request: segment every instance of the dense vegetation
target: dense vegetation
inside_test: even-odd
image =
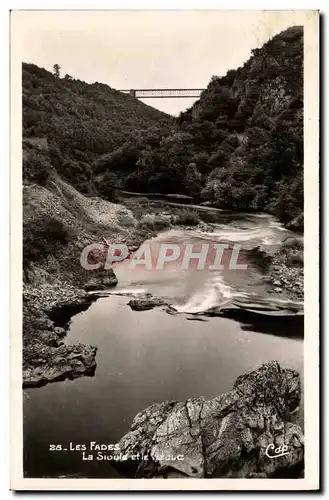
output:
[[[117,149],[96,162],[96,172],[114,172],[126,189],[142,191],[179,192],[191,195],[200,200],[207,200],[219,207],[237,210],[263,210],[272,212],[286,223],[296,218],[296,226],[302,227],[303,195],[303,28],[293,27],[272,38],[260,49],[253,50],[250,58],[240,69],[228,71],[225,77],[213,77],[200,99],[188,110],[179,116],[176,127],[169,133],[156,134],[151,130],[140,143],[131,143],[128,149]],[[122,179],[121,161],[128,170],[128,174]]]
[[[72,236],[68,230],[61,221],[52,217],[48,216],[47,217],[26,223],[23,224],[23,267],[25,271],[32,262],[37,262],[43,259],[47,259],[48,255],[54,255],[56,252],[61,250],[62,245],[67,245]]]
[[[106,199],[113,199],[115,187],[143,192],[184,193],[222,208],[237,210],[258,210],[271,212],[287,224],[294,219],[294,227],[302,228],[303,221],[303,27],[292,27],[276,36],[259,49],[253,50],[250,58],[240,69],[228,71],[224,77],[214,76],[198,101],[175,121],[129,96],[125,96],[99,83],[91,85],[67,78],[61,79],[33,65],[24,65],[23,72],[24,93],[24,135],[47,137],[50,147],[50,158],[47,162],[30,155],[26,176],[40,176],[42,180],[51,162],[63,177],[85,192],[95,190]]]
[[[174,119],[128,95],[119,92],[102,83],[88,84],[67,75],[60,79],[60,67],[54,64],[54,74],[33,64],[24,63],[22,69],[23,99],[23,137],[29,140],[24,143],[23,174],[25,179],[43,184],[51,164],[62,177],[84,193],[95,193],[93,162],[102,155],[120,147],[125,148],[139,140],[147,128],[152,127],[169,131]]]

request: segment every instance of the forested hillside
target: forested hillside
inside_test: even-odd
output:
[[[180,118],[182,129],[195,136],[194,127],[202,127],[203,137],[207,138],[201,158],[193,157],[197,170],[210,172],[202,189],[201,196],[223,206],[240,210],[252,209],[271,211],[285,222],[301,214],[303,207],[303,29],[298,27],[293,27],[273,38],[260,49],[254,50],[252,56],[243,67],[235,71],[229,71],[224,78],[213,78],[204,94],[198,103]]]
[[[293,222],[295,228],[302,229],[303,219],[303,28],[296,26],[288,29],[268,41],[262,48],[253,50],[250,58],[241,68],[229,70],[224,77],[214,76],[200,98],[192,107],[175,119],[141,103],[135,98],[122,94],[100,83],[90,85],[78,80],[57,78],[50,73],[33,65],[23,65],[24,137],[47,137],[50,154],[35,158],[35,152],[25,154],[25,177],[40,177],[41,181],[51,163],[62,177],[84,192],[95,192],[108,199],[113,199],[113,192],[116,187],[142,192],[182,193],[195,197],[196,201],[206,201],[218,207],[242,211],[250,210],[271,212],[285,223]],[[26,151],[33,146],[26,144]]]
[[[138,140],[144,134],[146,129],[152,127],[154,131],[170,129],[174,119],[128,95],[123,94],[102,83],[87,84],[68,75],[63,78],[33,64],[23,63],[22,72],[23,100],[23,139],[28,139],[24,144],[24,178],[42,183],[52,165],[63,178],[71,183],[82,192],[94,192],[93,161],[104,154]]]
[[[219,207],[237,210],[261,210],[270,211],[286,223],[295,218],[295,227],[302,228],[303,193],[303,27],[292,27],[276,36],[259,49],[253,50],[250,59],[241,67],[236,70],[229,70],[223,78],[214,76],[198,101],[178,118],[176,127],[168,134],[151,134],[143,138],[143,144],[131,144],[129,154],[129,175],[119,181],[125,188],[143,191],[180,192],[194,196],[200,200],[207,200]],[[123,156],[123,150],[117,150],[96,162],[97,171],[111,170],[121,177],[120,166]]]

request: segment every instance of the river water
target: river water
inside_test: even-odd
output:
[[[223,215],[221,223],[213,226],[214,232],[172,230],[160,234],[151,241],[152,260],[157,257],[160,243],[177,244],[182,248],[193,242],[197,250],[201,243],[213,243],[224,242],[241,243],[241,261],[248,264],[247,270],[232,270],[225,266],[223,270],[198,269],[194,260],[188,270],[181,269],[181,260],[172,261],[162,270],[147,270],[140,265],[134,270],[129,269],[129,260],[117,264],[115,271],[120,283],[109,295],[94,302],[89,309],[72,317],[66,341],[70,343],[81,342],[95,344],[98,348],[95,376],[53,383],[40,388],[24,390],[24,468],[26,477],[121,477],[110,461],[85,461],[79,451],[69,451],[69,447],[94,441],[101,444],[114,444],[128,431],[135,415],[150,404],[166,400],[184,400],[190,397],[202,396],[212,398],[231,389],[238,376],[269,360],[278,360],[282,366],[296,369],[303,377],[303,316],[255,314],[256,304],[270,303],[274,300],[262,278],[264,262],[253,255],[251,249],[257,246],[275,249],[290,233],[268,215]],[[160,308],[144,311],[133,311],[127,304],[130,299],[129,294],[150,293],[164,298],[172,304],[172,309]],[[234,309],[222,317],[204,315],[208,309],[233,303],[249,304],[248,310]],[[50,444],[59,445],[68,451],[49,451]]]

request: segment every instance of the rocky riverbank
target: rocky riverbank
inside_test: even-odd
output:
[[[46,187],[30,184],[24,186],[24,276],[23,299],[23,387],[40,386],[52,381],[94,374],[96,366],[96,346],[80,344],[69,345],[65,341],[66,330],[71,316],[88,308],[98,296],[97,291],[114,287],[118,281],[112,269],[108,270],[88,271],[82,268],[80,261],[81,250],[91,243],[101,243],[105,250],[93,256],[97,259],[104,260],[108,246],[112,243],[125,243],[132,254],[147,239],[157,234],[162,230],[175,226],[211,231],[211,227],[200,220],[194,212],[180,211],[175,207],[175,213],[165,213],[162,207],[144,213],[145,206],[138,202],[132,203],[135,213],[120,204],[116,204],[97,198],[87,198],[61,179],[55,172],[50,178]]]
[[[134,223],[134,217],[125,207],[96,198],[87,198],[61,179],[55,172],[49,179],[46,187],[33,184],[24,185],[23,196],[24,223],[23,228],[23,267],[24,275],[23,300],[23,386],[39,386],[55,380],[93,374],[96,366],[96,346],[80,344],[71,345],[64,342],[70,316],[88,308],[95,298],[86,291],[95,288],[101,288],[110,284],[115,285],[117,281],[112,271],[98,275],[94,272],[84,270],[80,264],[81,251],[88,244],[103,241],[104,237],[113,242],[115,237],[120,241],[126,238],[130,231],[125,227]],[[122,219],[126,221],[126,226],[119,225]]]
[[[298,238],[289,238],[284,242],[282,246],[273,256],[270,268],[265,279],[272,286],[270,292],[279,295],[286,294],[290,299],[294,300],[303,301],[304,297],[304,254],[303,241],[302,236]]]
[[[300,374],[290,369],[283,369],[277,362],[272,361],[247,374],[239,376],[231,391],[208,401],[203,398],[191,398],[185,401],[170,401],[154,404],[136,415],[129,432],[117,443],[122,459],[119,467],[128,477],[163,478],[230,478],[244,478],[301,477],[304,465],[304,439],[301,427],[294,422],[295,415],[299,408],[301,393]]]
[[[72,345],[66,344],[63,340],[66,334],[67,322],[70,315],[87,309],[91,304],[92,300],[85,291],[72,286],[67,283],[42,284],[37,288],[28,284],[24,285],[23,294],[23,386],[26,387],[43,385],[49,382],[66,378],[74,378],[82,375],[93,374],[96,366],[95,358],[97,347],[89,345],[79,344]],[[56,315],[61,317],[60,327],[56,320]]]

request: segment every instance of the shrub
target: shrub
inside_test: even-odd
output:
[[[159,214],[158,213],[155,217],[155,228],[158,229],[163,229],[168,228],[171,224],[171,215]]]
[[[302,253],[295,253],[297,254],[288,255],[286,256],[285,263],[288,267],[303,267],[304,265],[304,258]]]
[[[61,246],[67,245],[72,235],[71,231],[66,228],[62,222],[51,217],[46,217],[48,218],[39,219],[23,224],[23,266],[25,267],[31,263],[47,259],[48,256],[54,254],[59,250]]]
[[[49,160],[42,152],[38,152],[32,149],[23,151],[23,179],[25,180],[43,185],[45,184],[49,175],[51,169],[51,165]]]
[[[200,219],[201,217],[202,221],[209,223],[214,223],[218,222],[219,218],[219,217],[218,213],[209,211],[210,212],[205,211],[200,214]]]
[[[142,229],[149,229],[153,230],[154,228],[154,215],[150,214],[147,214],[142,216],[138,223],[138,227]]]
[[[149,205],[150,201],[147,197],[143,196],[139,196],[141,197],[135,197],[137,198],[132,201],[136,202],[139,205],[143,204],[145,205]]]
[[[116,176],[113,172],[107,172],[109,171],[105,172],[105,173],[97,184],[97,188],[100,195],[105,199],[112,202],[116,202],[117,200],[116,190],[118,182],[118,180]]]
[[[121,211],[123,212],[118,213],[118,218],[117,216],[118,223],[120,226],[127,227],[133,227],[135,224],[135,220],[130,214],[125,211]]]
[[[163,214],[159,213],[161,214],[146,214],[142,216],[138,224],[138,227],[142,229],[157,230],[161,230],[170,227],[171,223],[171,215]]]
[[[188,225],[193,226],[199,224],[200,220],[199,214],[195,211],[189,210],[190,209],[185,209],[178,213],[177,214],[177,221],[176,223],[180,225]]]

